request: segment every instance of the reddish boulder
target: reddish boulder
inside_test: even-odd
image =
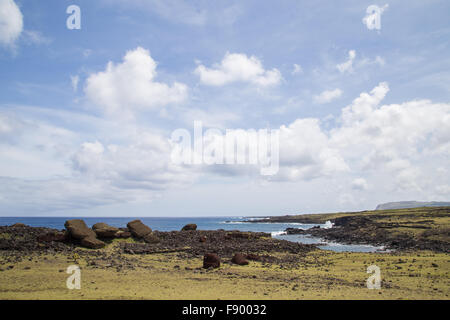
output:
[[[231,261],[236,264],[241,265],[248,265],[249,263],[245,256],[244,255],[240,253],[236,253],[233,257]]]
[[[126,231],[119,230],[115,235],[116,238],[129,238],[133,235],[130,232]]]
[[[109,226],[108,224],[102,223],[97,223],[92,226],[92,228],[96,234],[99,238],[114,238],[116,233],[120,230],[119,229],[115,227]]]
[[[103,248],[105,245],[106,244],[102,241],[94,237],[88,236],[90,237],[86,237],[81,240],[81,245],[88,248],[95,249]]]
[[[195,224],[188,224],[184,226],[181,230],[182,231],[191,231],[191,230],[193,231],[197,229],[197,225]]]
[[[155,244],[160,242],[160,240],[155,234],[151,233],[148,234],[143,238],[146,243]]]
[[[207,241],[207,237],[206,236],[202,236],[198,239],[200,240],[198,241],[203,243]]]
[[[146,235],[151,233],[152,231],[152,229],[147,226],[144,224],[143,224],[141,220],[135,220],[128,223],[127,226],[130,231],[132,235],[138,238],[144,238]]]
[[[64,225],[71,237],[75,239],[82,240],[82,239],[87,237],[91,237],[95,238],[96,234],[92,229],[88,228],[84,221],[79,219],[75,219],[73,220],[67,220]]]
[[[203,268],[207,269],[213,267],[211,268],[216,268],[220,267],[220,259],[218,255],[214,253],[208,253],[204,255],[203,264]]]

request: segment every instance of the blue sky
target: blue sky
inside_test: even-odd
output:
[[[450,26],[448,19],[450,4],[446,1],[232,1],[118,0],[74,1],[0,0],[0,215],[150,215],[154,216],[263,215],[369,209],[382,202],[402,200],[446,200],[450,198],[449,172],[450,138]],[[170,135],[177,127],[192,130],[194,121],[202,121],[204,126],[221,130],[270,128],[280,130],[280,172],[272,178],[261,177],[250,168],[210,166],[177,166],[170,162]],[[370,4],[383,8],[380,30],[370,29],[362,21]],[[81,8],[81,30],[68,30],[66,7],[74,4]]]

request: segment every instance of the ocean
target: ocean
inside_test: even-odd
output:
[[[127,223],[132,220],[139,219],[154,230],[163,231],[170,231],[179,230],[185,225],[189,223],[193,223],[197,224],[199,230],[218,230],[216,229],[247,231],[262,232],[271,233],[272,237],[290,241],[311,244],[321,244],[320,249],[342,252],[346,251],[353,252],[372,252],[385,250],[384,248],[367,245],[347,245],[327,241],[306,235],[285,235],[284,230],[289,227],[294,228],[308,229],[314,226],[328,227],[330,225],[291,223],[248,223],[243,221],[254,219],[256,217],[76,217],[0,217],[0,226],[11,225],[15,223],[23,223],[30,226],[37,227],[45,227],[57,229],[64,229],[64,224],[66,220],[73,219],[83,219],[89,227],[98,222],[103,222],[116,227],[126,227]]]

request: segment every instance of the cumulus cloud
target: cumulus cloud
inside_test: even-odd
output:
[[[421,172],[426,169],[426,164],[431,156],[436,166],[440,164],[450,152],[450,104],[442,103],[433,103],[428,100],[411,101],[400,104],[379,105],[389,91],[388,83],[381,83],[369,93],[363,93],[348,106],[343,109],[340,117],[341,125],[330,132],[330,141],[340,152],[347,161],[353,163],[354,167],[359,168],[365,172],[374,171],[388,173],[394,176],[399,187],[418,189],[423,181]]]
[[[132,137],[127,144],[117,145],[112,144],[106,145],[98,141],[83,143],[80,148],[72,157],[72,164],[74,169],[81,174],[102,181],[115,187],[123,189],[152,190],[163,190],[169,187],[181,186],[185,183],[190,182],[191,176],[189,170],[183,170],[182,167],[174,165],[170,160],[171,146],[168,140],[159,135],[144,131],[138,133]]]
[[[12,0],[2,0],[0,3],[0,44],[8,46],[12,46],[19,37],[23,30],[23,16],[19,8],[16,3]]]
[[[350,50],[348,53],[348,59],[344,62],[340,64],[336,65],[337,69],[342,73],[348,72],[352,72],[353,70],[353,61],[355,60],[356,56],[356,51],[354,50]]]
[[[381,82],[369,92],[363,92],[341,111],[340,115],[336,116],[336,127],[329,129],[317,118],[300,118],[289,124],[279,126],[279,170],[275,176],[261,177],[258,166],[240,165],[203,165],[191,166],[173,164],[171,157],[173,145],[168,135],[132,125],[117,131],[99,127],[99,121],[91,121],[89,125],[96,129],[86,138],[68,130],[36,122],[31,122],[15,116],[0,114],[0,153],[4,155],[0,160],[0,204],[3,209],[21,205],[38,210],[94,207],[99,205],[150,200],[167,190],[191,184],[200,174],[209,175],[247,176],[268,183],[297,182],[307,181],[319,188],[327,185],[334,181],[351,181],[336,191],[336,200],[344,206],[356,205],[354,192],[358,191],[360,201],[368,189],[399,195],[420,195],[424,197],[442,199],[449,196],[449,182],[448,158],[450,154],[450,103],[435,103],[428,100],[415,100],[397,104],[381,104],[389,91],[389,84]],[[207,136],[204,140],[205,149],[217,140]],[[87,121],[82,127],[88,127]]]
[[[272,178],[275,180],[286,180],[290,181],[301,180],[307,180],[319,177],[332,175],[336,173],[348,171],[348,166],[345,161],[339,153],[339,151],[330,144],[328,134],[321,129],[319,120],[311,118],[307,119],[298,119],[289,125],[280,127],[280,172],[277,177]]]
[[[330,90],[323,91],[320,95],[314,96],[314,101],[317,103],[321,104],[328,103],[338,98],[342,95],[342,90],[338,89]]]
[[[171,86],[165,83],[155,81],[157,74],[156,70],[157,64],[150,55],[150,52],[143,48],[139,47],[134,50],[128,51],[124,57],[123,62],[118,64],[111,62],[108,63],[105,71],[91,74],[86,81],[85,90],[87,98],[96,104],[104,108],[107,113],[129,112],[136,109],[144,110],[160,108],[172,103],[179,103],[185,100],[187,96],[187,85],[176,82]]]
[[[260,60],[256,56],[247,57],[247,55],[239,53],[227,53],[223,59],[219,64],[215,64],[212,68],[208,68],[203,65],[200,65],[195,69],[195,73],[200,77],[200,81],[204,84],[214,86],[221,86],[235,82],[247,82],[255,85],[264,87],[279,84],[282,78],[280,71],[278,69],[274,68],[270,70],[265,70]]]

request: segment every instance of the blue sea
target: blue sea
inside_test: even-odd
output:
[[[320,244],[321,249],[341,252],[345,251],[356,252],[372,252],[385,250],[384,248],[367,245],[348,245],[324,241],[326,240],[305,235],[288,235],[283,232],[288,227],[306,229],[316,226],[324,227],[327,225],[313,224],[289,223],[248,223],[243,220],[261,219],[262,218],[248,217],[77,217],[77,219],[83,219],[89,227],[98,222],[103,222],[116,227],[126,227],[127,223],[135,219],[139,219],[154,230],[163,231],[170,231],[179,230],[185,225],[189,223],[193,223],[197,224],[199,230],[218,230],[216,229],[247,231],[262,232],[272,233],[272,237],[285,240],[309,244]],[[64,229],[65,220],[74,219],[74,217],[0,217],[0,226],[11,225],[15,223],[23,223],[30,226],[37,227],[45,227],[57,229]]]

